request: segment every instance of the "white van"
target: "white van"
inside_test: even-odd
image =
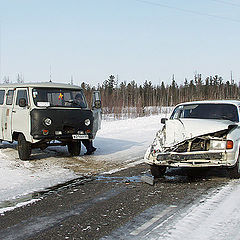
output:
[[[89,140],[94,139],[97,131],[100,127],[101,123],[101,103],[100,94],[97,90],[93,94],[93,100],[92,111],[88,108],[82,87],[66,84],[49,83],[50,82],[48,83],[10,84],[0,85],[0,114],[1,118],[0,127],[0,139],[8,142],[18,141],[18,148],[19,158],[23,160],[29,159],[31,153],[31,149],[36,148],[44,149],[49,146],[56,145],[67,145],[70,155],[79,155],[81,147],[81,140]]]

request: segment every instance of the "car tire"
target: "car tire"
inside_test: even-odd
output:
[[[228,169],[230,178],[235,179],[236,179],[240,178],[240,162],[239,164],[240,158],[240,154],[239,154],[236,164],[235,163],[234,167]]]
[[[29,160],[31,153],[31,143],[26,141],[25,136],[23,134],[19,134],[18,137],[18,150],[19,158],[22,160]]]
[[[164,166],[160,166],[153,164],[155,165],[150,165],[150,169],[151,173],[152,174],[154,178],[159,178],[164,176],[162,175],[164,175],[166,171],[166,167]]]
[[[81,148],[81,142],[79,141],[75,141],[77,142],[70,142],[67,144],[68,148],[68,152],[69,152],[71,156],[78,156],[80,154]]]

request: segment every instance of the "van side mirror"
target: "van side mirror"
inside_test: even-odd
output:
[[[19,101],[19,106],[22,107],[26,107],[27,103],[26,104],[26,99],[24,98],[20,98]]]
[[[92,103],[92,109],[100,109],[101,107],[101,98],[100,93],[99,91],[95,91],[93,92]]]
[[[161,123],[164,124],[165,124],[168,119],[166,118],[161,118]]]

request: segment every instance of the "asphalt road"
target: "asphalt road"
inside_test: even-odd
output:
[[[184,208],[187,208],[201,199],[212,190],[219,188],[229,181],[226,171],[222,169],[203,171],[196,173],[196,178],[189,177],[186,170],[182,169],[172,169],[167,172],[164,178],[160,179],[152,186],[141,181],[141,176],[149,174],[148,165],[141,164],[110,175],[95,176],[92,178],[75,180],[48,190],[44,192],[36,193],[34,197],[42,199],[33,203],[5,213],[0,216],[0,239],[8,240],[31,239],[97,239],[144,239],[151,231],[155,227],[160,225],[164,228],[164,220],[175,215]]]

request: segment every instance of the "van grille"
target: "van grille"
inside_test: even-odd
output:
[[[68,126],[64,126],[63,129],[63,133],[66,134],[72,134],[77,132],[77,131],[74,127]]]

